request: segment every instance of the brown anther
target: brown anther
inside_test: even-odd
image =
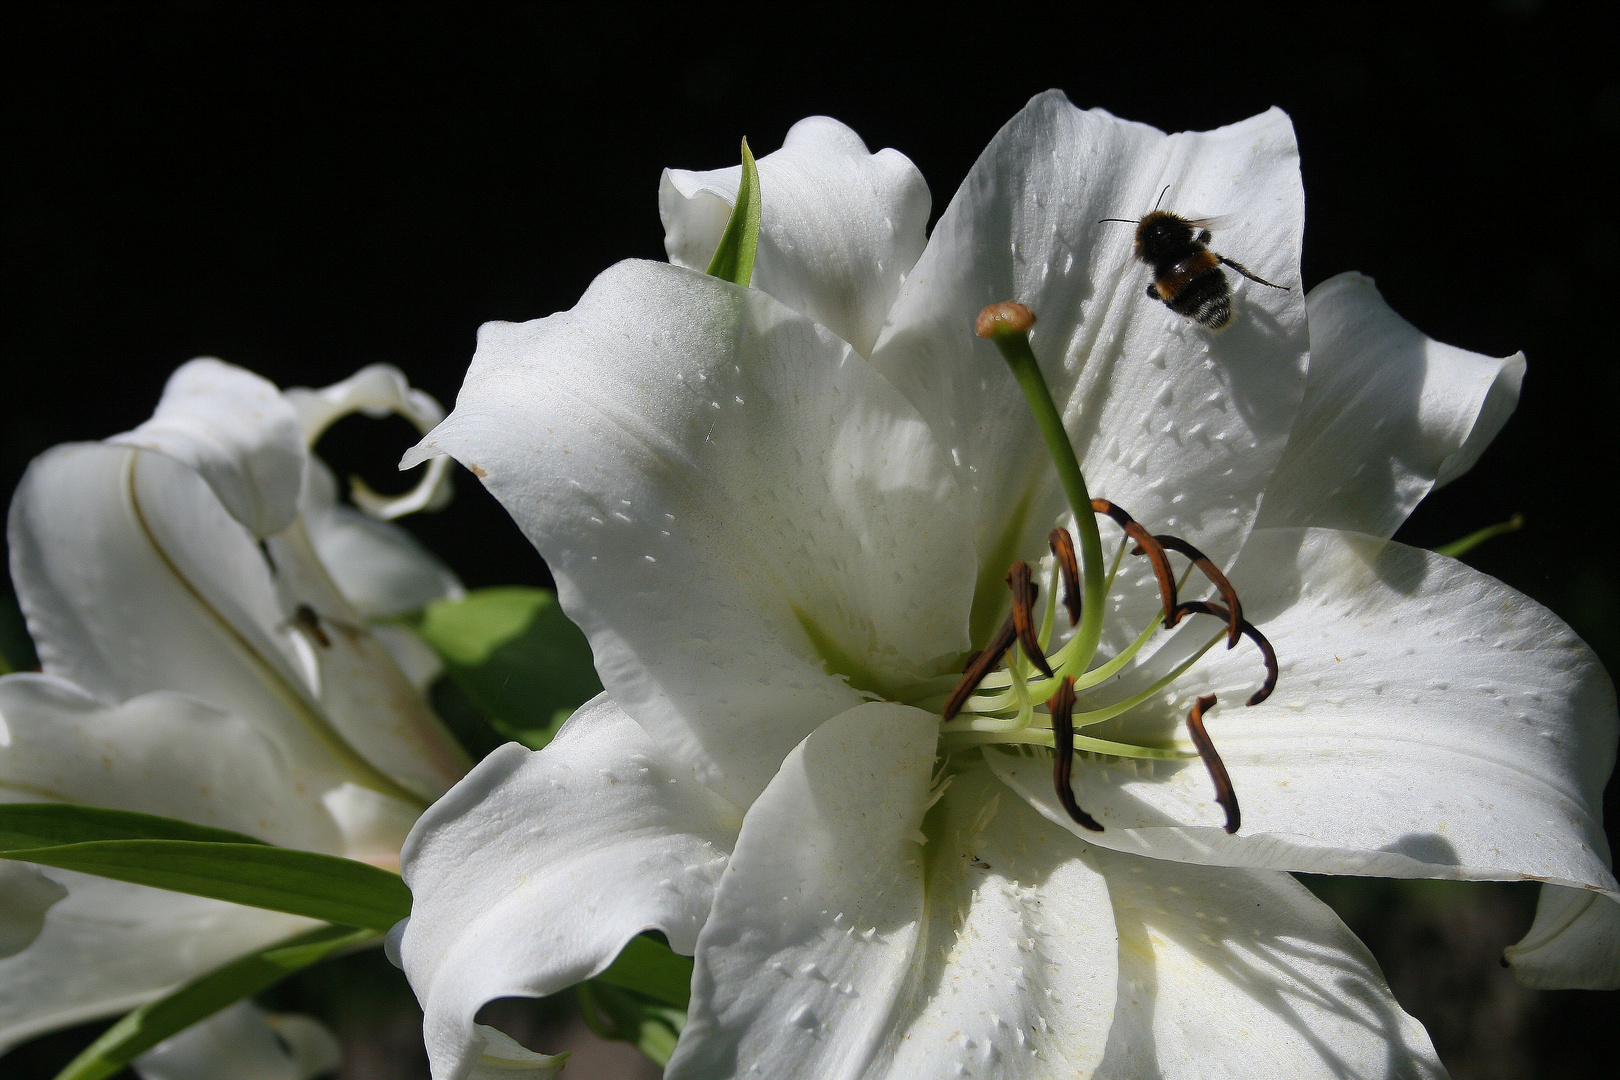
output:
[[[1012,616],[1017,637],[1031,663],[1046,677],[1051,678],[1053,673],[1040,645],[1033,619],[1033,608],[1039,588],[1033,583],[1030,568],[1026,562],[1020,560],[1013,563],[1006,577],[1006,581],[1012,592]]]
[[[984,649],[972,656],[961,679],[949,697],[942,713],[942,720],[948,721],[955,717],[983,679],[992,671],[1018,636],[1013,618],[1009,615],[990,644]]]
[[[1269,641],[1259,630],[1246,620],[1239,619],[1239,632],[1250,638],[1262,654],[1267,674],[1262,686],[1245,703],[1249,706],[1258,705],[1269,697],[1274,690],[1278,679],[1279,671],[1275,653]],[[1210,601],[1187,601],[1178,605],[1176,612],[1176,623],[1184,614],[1205,614],[1218,618],[1224,622],[1230,622],[1233,613],[1221,605]]]
[[[1228,641],[1228,649],[1235,647],[1241,634],[1242,613],[1241,602],[1236,591],[1224,574],[1210,559],[1194,546],[1182,539],[1171,535],[1160,534],[1155,537],[1165,549],[1180,553],[1190,560],[1220,593],[1230,613]]]
[[[1075,703],[1074,680],[1067,675],[1047,703],[1051,714],[1054,742],[1054,761],[1053,780],[1058,799],[1071,819],[1086,829],[1095,832],[1104,832],[1103,826],[1080,807],[1073,792],[1071,780],[1074,751],[1072,715]]]
[[[981,338],[992,340],[1012,334],[1027,333],[1035,324],[1035,314],[1025,306],[1014,301],[1005,301],[986,306],[976,318],[975,333]]]
[[[1188,715],[1186,723],[1192,739],[1210,775],[1215,788],[1217,803],[1222,806],[1226,814],[1225,831],[1231,834],[1238,832],[1241,821],[1240,808],[1228,773],[1203,723],[1203,713],[1215,705],[1217,700],[1216,695],[1200,696]]]
[[[1159,585],[1164,611],[1164,627],[1169,628],[1174,626],[1177,595],[1175,580],[1167,555],[1158,540],[1121,508],[1105,499],[1092,499],[1092,507],[1094,512],[1106,515],[1116,522],[1131,540],[1136,542],[1133,554],[1144,554],[1149,558]]]
[[[1067,530],[1061,527],[1053,529],[1049,535],[1049,546],[1060,569],[1064,591],[1063,598],[1071,627],[1077,625],[1082,613],[1082,600],[1078,564],[1071,536]]]
[[[321,625],[320,615],[309,604],[298,604],[289,622],[310,637],[321,647],[325,649],[331,648],[331,640]]]

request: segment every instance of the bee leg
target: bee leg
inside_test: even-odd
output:
[[[1146,294],[1150,299],[1159,300],[1163,299],[1155,284],[1151,283],[1146,287]]]
[[[1206,229],[1200,231],[1196,238],[1196,242],[1202,244],[1208,244],[1212,238],[1210,231]]]
[[[1240,263],[1217,254],[1216,258],[1220,263],[1230,267],[1244,277],[1263,285],[1288,292],[1288,287],[1277,285],[1258,276],[1250,271]]]

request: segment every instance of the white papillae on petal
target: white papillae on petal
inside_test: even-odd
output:
[[[526,324],[487,324],[453,414],[406,459],[450,452],[480,476],[541,552],[555,576],[563,607],[591,640],[598,672],[612,696],[706,785],[743,807],[764,787],[788,752],[821,721],[860,702],[854,686],[883,693],[959,668],[975,569],[968,523],[949,464],[916,411],[849,347],[765,294],[664,264],[624,262],[601,274],[573,310]]]
[[[1119,1006],[1098,1080],[1247,1080],[1254,1077],[1375,1077],[1399,1080],[1446,1077],[1425,1031],[1393,998],[1373,957],[1336,915],[1288,874],[1185,865],[1094,850],[1090,860],[1106,878],[1119,938]]]
[[[337,854],[344,852],[340,834],[309,789],[308,780],[292,771],[273,743],[247,722],[186,695],[157,691],[114,706],[105,706],[75,686],[52,676],[24,673],[0,681],[0,799],[72,802],[154,814],[245,833],[272,844]]]
[[[473,1020],[484,1003],[503,996],[546,996],[601,972],[637,932],[660,929],[676,951],[691,954],[741,818],[735,808],[667,766],[644,731],[603,695],[582,707],[540,753],[510,743],[490,755],[422,816],[401,854],[415,901],[411,918],[395,935],[398,955],[425,1012],[424,1032],[435,1075],[443,1080],[464,1080],[487,1047]]]
[[[269,536],[288,526],[296,513],[303,463],[307,455],[295,411],[272,383],[251,372],[213,358],[199,358],[179,367],[169,379],[154,416],[136,429],[107,441],[155,450],[192,467],[206,480],[232,516],[257,537]]]
[[[1503,957],[1523,984],[1538,989],[1571,989],[1608,990],[1620,989],[1620,904],[1589,889],[1574,889],[1552,884],[1542,884],[1534,923],[1522,941],[1505,949]]]
[[[466,1076],[466,1080],[512,1080],[519,1075],[535,1080],[547,1080],[560,1076],[570,1054],[546,1055],[529,1050],[497,1029],[484,1025],[475,1025],[477,1036],[483,1040],[483,1052]]]
[[[300,508],[301,519],[319,559],[350,604],[366,619],[390,618],[419,610],[438,599],[457,599],[464,595],[464,588],[454,572],[403,529],[388,522],[376,520],[338,502],[335,479],[326,466],[313,456],[309,461]]]
[[[311,447],[332,423],[357,411],[375,419],[395,414],[407,419],[424,435],[443,419],[443,408],[430,394],[410,386],[404,374],[390,364],[372,364],[347,379],[318,390],[289,387],[284,396],[296,412],[305,441]],[[376,494],[357,477],[352,480],[352,497],[358,506],[375,519],[388,520],[423,510],[442,509],[452,497],[447,463],[430,462],[419,482],[405,495],[389,497]]]
[[[1470,879],[1535,879],[1614,892],[1601,825],[1601,794],[1613,765],[1616,731],[1613,687],[1594,655],[1559,619],[1519,593],[1453,559],[1379,539],[1328,530],[1264,530],[1253,533],[1231,575],[1250,618],[1270,637],[1280,659],[1281,675],[1273,697],[1253,709],[1241,704],[1259,679],[1259,663],[1250,646],[1214,650],[1181,681],[1175,704],[1151,709],[1119,728],[1147,738],[1184,739],[1179,723],[1196,694],[1216,693],[1221,700],[1205,723],[1230,773],[1243,812],[1240,833],[1227,835],[1207,775],[1196,758],[1184,763],[1076,760],[1074,784],[1082,806],[1107,828],[1084,838],[1102,846],[1178,861],[1323,873]],[[991,765],[1054,820],[1067,821],[1052,792],[1049,764],[991,753]]]
[[[1027,305],[1038,318],[1030,340],[1068,429],[1093,496],[1112,499],[1157,532],[1177,533],[1222,560],[1234,552],[1257,512],[1261,489],[1284,448],[1303,390],[1308,342],[1298,262],[1303,224],[1303,197],[1292,125],[1278,109],[1214,132],[1168,134],[1094,110],[1082,112],[1055,91],[1037,96],[994,137],[935,228],[927,248],[902,289],[871,359],[923,414],[954,463],[973,510],[986,584],[999,578],[1013,558],[1037,556],[1064,501],[1023,397],[993,346],[970,333],[975,316],[988,303],[1011,299]],[[1227,330],[1213,335],[1145,294],[1153,272],[1132,255],[1133,227],[1098,219],[1141,217],[1168,184],[1162,207],[1185,216],[1223,215],[1212,246],[1288,292],[1231,277],[1237,309]],[[974,642],[986,640],[999,612],[975,611]]]
[[[666,1074],[674,1080],[765,1075],[833,1080],[909,1076],[1029,1077],[1086,1075],[1101,1058],[1113,1016],[1115,940],[1104,881],[1075,854],[1083,847],[1020,804],[983,770],[956,776],[926,821],[938,720],[930,714],[886,702],[862,705],[824,724],[788,757],[776,779],[750,810],[699,941],[688,1024]]]
[[[29,949],[0,961],[0,1053],[38,1033],[129,1010],[206,971],[319,924],[304,918],[49,868],[42,872],[68,888],[69,895],[47,911],[44,929]]]
[[[1311,359],[1304,401],[1285,453],[1266,489],[1258,527],[1329,527],[1389,538],[1428,492],[1468,471],[1516,407],[1526,364],[1522,352],[1499,360],[1433,341],[1389,308],[1371,279],[1351,271],[1317,285],[1307,299],[1310,319]]]
[[[231,1006],[165,1040],[135,1060],[132,1066],[142,1080],[308,1080],[336,1069],[341,1062],[341,1050],[336,1038],[320,1023],[306,1016],[274,1015],[247,1000]]]
[[[925,180],[909,159],[892,148],[871,155],[857,133],[828,117],[810,117],[791,127],[781,149],[758,160],[762,223],[751,284],[838,334],[862,356],[868,356],[902,283],[924,249],[931,199]],[[738,192],[741,165],[707,172],[666,169],[660,184],[659,205],[670,262],[703,272],[717,248]]]
[[[0,862],[0,959],[13,955],[28,947],[39,935],[48,909],[66,896],[66,890],[32,866],[14,862]]]

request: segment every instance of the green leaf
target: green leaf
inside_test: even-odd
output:
[[[599,978],[577,985],[576,992],[586,1024],[602,1039],[630,1042],[661,1067],[667,1064],[686,1020],[685,1010],[661,1004],[644,995],[603,983]]]
[[[665,1004],[684,1010],[688,1006],[693,968],[693,959],[675,953],[663,941],[647,936],[637,936],[631,940],[608,968],[596,977],[597,981],[636,991]]]
[[[307,931],[206,973],[165,996],[127,1014],[58,1073],[56,1080],[104,1080],[168,1037],[338,951],[376,939],[376,932],[343,926],[324,926]]]
[[[745,137],[741,145],[742,172],[737,199],[717,249],[707,270],[709,274],[745,287],[750,284],[757,249],[761,215],[761,198],[756,164]]]
[[[416,629],[441,658],[458,687],[502,735],[537,750],[547,744],[565,719],[602,690],[585,636],[563,613],[552,591],[524,587],[478,589],[459,600],[435,602],[424,609]]]
[[[147,815],[56,804],[13,804],[0,807],[0,858],[39,864],[385,932],[410,911],[410,893],[398,875],[370,865],[329,855],[275,847],[238,834]]]

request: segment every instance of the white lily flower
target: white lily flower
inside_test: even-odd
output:
[[[431,652],[403,631],[386,636],[367,622],[461,591],[454,576],[398,528],[337,504],[334,478],[308,448],[334,418],[355,410],[400,412],[426,431],[443,412],[390,367],[374,366],[325,391],[286,391],[241,368],[202,358],[176,370],[151,421],[108,442],[59,445],[32,463],[10,507],[9,534],[13,579],[44,670],[0,678],[0,800],[73,802],[157,814],[246,833],[270,843],[392,865],[415,817],[470,765],[419,692],[433,673]],[[6,866],[41,882],[0,910],[0,940],[17,939],[0,966],[0,1049],[43,1031],[134,1007],[191,977],[313,924],[297,917],[64,871]],[[438,497],[444,471],[434,470],[414,497],[417,505]]]
[[[1211,133],[1166,134],[1039,95],[995,137],[926,242],[922,178],[894,150],[872,155],[848,128],[818,117],[758,163],[764,215],[752,289],[705,276],[739,172],[666,173],[660,200],[673,266],[626,261],[601,274],[574,309],[532,323],[486,325],[455,411],[405,461],[450,453],[485,480],[549,563],[565,610],[588,633],[605,690],[537,754],[510,746],[489,757],[420,820],[403,853],[415,907],[393,941],[426,1013],[426,1040],[438,1080],[467,1077],[488,1038],[474,1016],[493,997],[550,994],[603,970],[632,935],[654,927],[696,961],[689,1021],[667,1070],[669,1077],[1441,1076],[1427,1033],[1397,1005],[1364,947],[1286,871],[1548,881],[1612,914],[1616,893],[1597,812],[1615,741],[1613,690],[1590,651],[1545,609],[1458,562],[1387,540],[1427,491],[1471,466],[1516,403],[1524,358],[1490,359],[1429,341],[1388,309],[1366,278],[1345,274],[1303,297],[1298,289],[1303,200],[1291,123],[1277,110]],[[1008,564],[1040,556],[1065,513],[1065,491],[1013,377],[971,326],[981,307],[1010,297],[1039,313],[1032,342],[1091,490],[1212,555],[1244,603],[1162,632],[1161,590],[1142,559],[1107,577],[1073,637],[1054,629],[1058,570],[1047,561],[1029,635],[1078,689],[1071,811],[1053,791],[1058,689],[1023,653],[972,691],[970,650],[1008,641]],[[1237,283],[1234,323],[1215,337],[1143,294],[1152,273],[1131,257],[1131,228],[1098,220],[1143,214],[1162,193],[1166,209],[1224,215],[1215,246],[1289,291]],[[1620,963],[1575,955],[1590,940],[1552,926],[1525,946],[1558,978],[1614,983]],[[1220,758],[1180,732],[1197,697],[1222,701],[1204,720],[1231,782],[1213,786]],[[1218,650],[1228,619],[1278,657],[1269,678],[1253,645]],[[1265,679],[1276,691],[1256,709],[1237,707]]]

